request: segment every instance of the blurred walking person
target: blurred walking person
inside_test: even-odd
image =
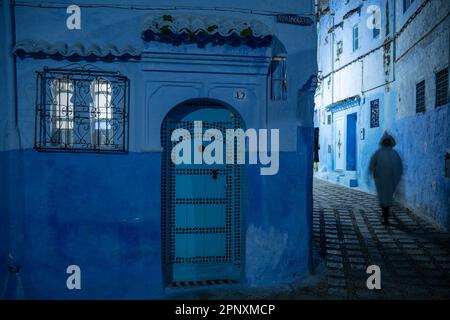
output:
[[[373,176],[375,181],[379,203],[382,210],[383,224],[388,225],[389,223],[390,207],[393,206],[393,196],[403,172],[403,167],[401,159],[398,153],[393,148],[396,144],[395,139],[389,134],[385,132],[380,141],[380,147],[373,155],[370,161],[370,172]]]

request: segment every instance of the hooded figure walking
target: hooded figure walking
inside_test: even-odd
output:
[[[403,172],[403,167],[401,159],[398,153],[393,148],[396,144],[395,139],[389,134],[385,132],[380,141],[380,147],[373,155],[370,161],[370,172],[374,177],[380,206],[382,210],[383,224],[388,226],[389,222],[390,207],[393,205],[393,196]]]

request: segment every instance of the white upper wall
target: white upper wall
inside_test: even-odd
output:
[[[386,13],[386,0],[371,0],[367,1],[357,0],[350,0],[346,4],[346,0],[330,1],[330,10],[326,15],[322,16],[319,22],[319,47],[320,45],[319,70],[325,75],[331,72],[333,62],[331,61],[330,52],[333,52],[333,59],[336,60],[336,46],[339,41],[343,41],[343,52],[338,61],[334,64],[334,69],[344,65],[356,59],[362,55],[381,45],[385,39],[386,31],[388,27]],[[368,28],[373,18],[373,8],[380,8],[380,33],[378,37],[374,37],[373,29]],[[359,45],[357,50],[353,51],[353,27],[358,25]],[[360,14],[356,13],[343,20],[344,15],[351,10],[361,6]],[[338,24],[342,23],[342,27],[337,27],[333,32],[329,33],[331,27]]]

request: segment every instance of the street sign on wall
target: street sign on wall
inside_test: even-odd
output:
[[[292,24],[305,26],[309,26],[314,24],[314,20],[309,17],[295,14],[280,14],[278,15],[277,16],[277,22],[282,23]]]

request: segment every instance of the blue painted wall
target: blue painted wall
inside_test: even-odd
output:
[[[24,154],[26,180],[24,184],[23,193],[26,205],[25,211],[26,230],[25,258],[22,275],[25,297],[54,298],[91,298],[95,297],[108,298],[143,298],[161,294],[161,265],[154,262],[160,261],[160,213],[160,179],[158,170],[153,170],[160,167],[160,153],[131,153],[127,155],[71,154],[40,153],[29,149]],[[82,271],[82,290],[68,291],[64,280],[66,267],[73,264],[79,265]]]
[[[6,235],[11,232],[20,260],[21,270],[16,274],[0,272],[0,285],[5,284],[1,297],[30,299],[39,298],[77,299],[90,298],[153,298],[163,296],[161,261],[161,161],[160,128],[165,115],[180,102],[195,98],[214,98],[229,104],[241,114],[248,128],[280,128],[280,170],[276,176],[260,176],[259,166],[247,165],[246,216],[245,280],[243,285],[261,285],[290,280],[308,273],[311,261],[312,170],[312,111],[302,108],[312,105],[312,94],[298,94],[316,70],[315,28],[276,23],[274,13],[281,12],[312,14],[312,1],[288,2],[276,6],[270,1],[250,1],[245,3],[221,1],[213,8],[206,7],[202,0],[179,11],[188,14],[210,14],[242,19],[257,19],[270,26],[287,50],[288,66],[288,100],[272,102],[269,97],[268,73],[271,56],[270,49],[226,46],[199,48],[194,45],[178,46],[151,42],[144,44],[140,36],[142,20],[156,9],[178,12],[163,1],[152,3],[152,8],[142,1],[135,1],[139,9],[103,5],[118,3],[114,1],[95,1],[99,6],[83,6],[84,1],[79,1],[82,11],[82,30],[68,32],[65,26],[66,6],[58,4],[41,7],[32,5],[16,5],[16,38],[57,42],[123,46],[130,45],[142,50],[141,60],[124,62],[77,62],[82,66],[89,64],[104,70],[118,71],[130,79],[130,145],[128,154],[45,153],[33,150],[35,117],[35,72],[47,67],[54,68],[68,67],[72,62],[65,60],[24,58],[17,60],[18,118],[21,146],[0,150],[1,177],[1,227],[0,263],[5,271],[8,265],[7,256],[12,247]],[[66,289],[66,267],[72,264],[80,265],[82,275],[82,290]],[[19,205],[23,207],[24,219],[14,219],[20,224],[15,228],[10,221]],[[236,88],[246,92],[246,99],[238,100],[233,97]],[[15,106],[7,106],[14,111]]]
[[[413,210],[421,213],[439,226],[450,230],[450,179],[445,177],[445,154],[450,148],[450,109],[448,105],[445,107],[428,110],[423,114],[419,114],[405,119],[397,124],[395,132],[398,145],[397,149],[403,160],[405,175],[399,190],[399,199]]]

